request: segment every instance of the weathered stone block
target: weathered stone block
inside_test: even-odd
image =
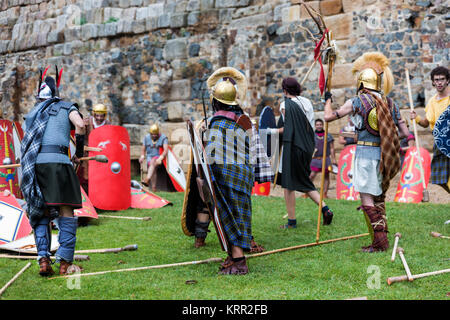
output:
[[[293,5],[295,6],[285,7],[281,10],[281,19],[282,23],[289,23],[300,20],[301,10],[301,6],[299,5]]]
[[[86,24],[81,26],[81,39],[84,41],[94,38],[96,38],[98,35],[98,26],[95,24]]]
[[[68,28],[64,30],[64,37],[65,41],[69,41],[77,40],[81,39],[81,27],[79,26],[73,26],[75,27]]]
[[[244,7],[249,5],[250,1],[251,0],[224,0],[220,1],[216,1],[216,5],[215,3],[216,8],[229,8]]]
[[[363,0],[342,0],[343,10],[346,13],[358,11],[362,10],[365,7],[364,2]]]
[[[200,10],[200,1],[198,0],[190,0],[187,5],[186,10],[189,11],[196,11]]]
[[[149,12],[149,16],[153,17],[157,17],[163,15],[164,13],[164,3],[156,3],[148,6]]]
[[[190,12],[187,17],[187,23],[190,27],[191,26],[195,25],[199,23],[200,11],[192,11],[194,12]]]
[[[336,65],[335,66],[333,70],[332,83],[332,88],[339,88],[354,87],[356,84],[356,79],[353,75],[351,71],[352,67],[352,63],[348,63],[344,64]],[[324,68],[325,76],[327,73],[327,67],[325,64]]]
[[[63,42],[64,40],[64,32],[60,31],[61,32],[56,31],[52,31],[48,33],[47,39],[48,43],[54,43]]]
[[[215,0],[200,0],[200,10],[206,10],[214,8],[215,4]]]
[[[319,12],[320,12],[320,1],[308,1],[307,4],[316,11]],[[301,19],[310,19],[311,17],[307,11],[304,6],[301,6],[301,13],[300,15]]]
[[[128,20],[130,21],[135,19],[136,15],[136,8],[128,8],[123,10],[122,19]]]
[[[132,25],[132,21],[124,20],[119,20],[117,24],[117,33],[120,34],[124,34],[131,33],[133,32]]]
[[[333,15],[341,13],[343,8],[342,1],[343,0],[322,0],[324,1],[320,1],[320,13],[325,16]]]
[[[186,59],[188,54],[187,47],[187,39],[185,38],[178,38],[176,39],[168,40],[164,48],[164,60],[182,59]]]
[[[170,19],[170,15],[168,14],[163,14],[158,17],[158,28],[168,28],[170,25],[171,20]]]
[[[146,24],[146,23],[145,19],[140,19],[142,20],[137,20],[132,22],[132,27],[133,33],[137,34],[145,32]]]
[[[282,4],[275,7],[274,8],[274,13],[273,20],[276,21],[281,21],[282,19],[282,11],[285,7],[286,8],[291,6],[288,4]]]
[[[156,30],[158,27],[158,18],[156,17],[149,17],[145,19],[145,30],[148,31]]]
[[[142,8],[138,8],[136,12],[136,20],[139,20],[147,18],[149,15],[149,11],[150,11],[149,7],[146,7]]]
[[[190,98],[191,87],[190,84],[190,80],[186,79],[183,79],[179,80],[173,80],[172,83],[169,97],[169,101],[185,100],[189,100]]]
[[[230,23],[230,27],[235,28],[256,27],[261,26],[265,26],[271,22],[272,18],[272,17],[270,13],[262,13],[264,14],[260,14],[252,16],[242,18],[234,20]]]
[[[333,31],[333,35],[334,39],[339,40],[346,39],[350,37],[352,32],[352,14],[350,13],[345,13],[341,14],[327,17],[324,18],[327,26],[334,26]]]
[[[108,23],[104,25],[104,36],[115,36],[117,33],[117,27],[118,29],[117,23]]]
[[[174,121],[181,121],[183,120],[184,108],[182,103],[178,101],[174,101],[176,102],[171,102],[167,104],[168,120],[173,122]]]
[[[187,26],[187,14],[181,13],[177,13],[170,16],[170,27],[173,28],[179,28]]]

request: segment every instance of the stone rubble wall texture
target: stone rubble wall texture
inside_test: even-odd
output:
[[[208,104],[208,95],[202,86],[204,80],[218,67],[232,66],[244,72],[250,82],[243,108],[255,117],[265,105],[279,106],[282,96],[280,85],[283,77],[293,76],[301,81],[312,62],[314,45],[306,28],[317,34],[316,26],[298,0],[191,0],[187,1],[159,0],[0,0],[0,103],[5,119],[21,120],[34,104],[40,68],[51,65],[50,74],[54,74],[54,64],[64,68],[61,90],[63,98],[80,103],[82,113],[87,115],[93,104],[104,103],[111,109],[110,117],[113,123],[123,125],[128,129],[135,153],[150,124],[159,122],[175,148],[175,153],[183,160],[188,158],[187,140],[184,121],[187,117],[196,120],[202,117],[202,94]],[[431,70],[438,65],[448,66],[450,44],[448,31],[450,15],[448,1],[374,0],[323,0],[306,2],[323,15],[336,40],[341,58],[335,67],[332,82],[335,106],[341,104],[355,93],[355,79],[350,72],[352,62],[366,51],[380,50],[390,58],[396,84],[390,96],[399,104],[405,116],[409,106],[404,69],[409,68],[414,104],[423,116],[423,106],[434,93],[429,76]],[[320,118],[323,108],[317,85],[319,69],[316,65],[305,83],[303,95],[311,99]],[[431,150],[432,137],[428,129],[419,128],[424,146]],[[336,136],[346,119],[330,125],[330,132]]]

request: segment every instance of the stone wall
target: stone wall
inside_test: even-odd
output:
[[[264,105],[278,106],[282,97],[280,86],[282,77],[294,76],[301,80],[312,62],[314,45],[306,28],[317,34],[317,29],[298,0],[191,0],[187,1],[153,0],[0,0],[0,102],[5,118],[20,120],[33,106],[40,68],[56,64],[64,69],[61,91],[63,97],[78,102],[84,115],[88,113],[94,103],[103,103],[109,106],[112,123],[123,125],[129,130],[135,152],[151,122],[161,122],[173,145],[187,138],[182,134],[184,118],[199,119],[202,115],[202,95],[208,97],[201,84],[214,69],[226,65],[236,67],[245,73],[249,81],[249,88],[243,108],[255,117]],[[332,83],[336,106],[354,94],[355,81],[350,71],[352,62],[363,53],[370,50],[380,50],[390,58],[396,85],[391,95],[405,111],[409,107],[404,70],[410,69],[414,105],[420,109],[434,92],[429,79],[430,70],[438,65],[448,66],[450,44],[448,30],[449,9],[447,1],[375,0],[324,0],[307,2],[323,15],[337,42],[340,58],[335,68]],[[320,117],[323,109],[317,86],[318,70],[317,66],[305,81],[303,95],[311,99]],[[428,130],[420,130],[427,147],[431,147],[432,138]],[[335,136],[344,121],[330,126],[330,130]],[[187,152],[180,149],[181,156],[187,159]]]

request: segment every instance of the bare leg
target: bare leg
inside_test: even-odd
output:
[[[318,206],[320,202],[320,194],[317,190],[314,190],[307,192],[307,194]],[[326,206],[325,202],[322,201],[322,207],[324,207]]]
[[[288,215],[288,219],[294,220],[295,218],[296,220],[295,207],[295,191],[286,189],[284,189],[284,196],[286,204],[286,208]]]
[[[329,188],[330,178],[329,172],[327,172],[325,173],[324,184],[324,189],[323,193],[324,197],[325,198],[329,197],[327,196],[327,192]]]

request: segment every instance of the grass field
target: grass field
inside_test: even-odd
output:
[[[450,240],[430,237],[430,231],[437,231],[444,235],[450,235],[450,225],[444,225],[445,221],[450,219],[450,205],[387,203],[390,248],[387,252],[369,254],[360,252],[361,246],[371,243],[369,237],[336,242],[319,246],[248,259],[250,274],[243,276],[221,276],[217,274],[219,263],[181,266],[170,268],[106,274],[72,279],[49,279],[38,276],[38,265],[34,261],[31,267],[15,281],[0,299],[28,300],[33,299],[52,300],[56,299],[81,300],[91,299],[158,300],[162,299],[173,300],[227,300],[342,299],[365,297],[370,300],[377,299],[410,299],[414,300],[431,299],[444,300],[449,298],[450,273],[387,286],[387,277],[405,274],[401,261],[398,256],[394,263],[390,261],[395,232],[403,233],[399,245],[404,248],[407,261],[413,274],[450,268]],[[206,247],[195,249],[193,245],[194,238],[183,235],[180,223],[183,193],[157,193],[162,197],[173,202],[173,206],[152,210],[129,210],[118,212],[101,212],[109,215],[150,216],[150,221],[103,218],[92,220],[88,226],[78,228],[76,250],[86,249],[122,247],[129,244],[138,244],[138,250],[111,254],[89,254],[90,261],[78,262],[84,269],[83,273],[157,265],[207,259],[213,257],[225,258],[226,254],[221,251],[214,228],[211,223]],[[278,227],[284,223],[285,206],[282,197],[253,197],[253,233],[257,242],[261,244],[268,250],[315,242],[317,217],[317,207],[308,199],[297,199],[297,229],[282,230]],[[362,215],[356,208],[360,202],[328,200],[328,204],[336,214],[331,226],[322,226],[320,240],[324,240],[365,233],[367,229]],[[0,259],[0,288],[10,280],[27,262],[22,260]],[[187,284],[186,280],[195,280],[194,284]]]

